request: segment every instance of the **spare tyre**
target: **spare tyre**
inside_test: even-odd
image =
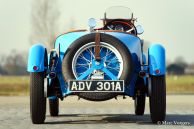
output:
[[[112,36],[107,34],[101,33],[100,40],[100,56],[102,61],[103,59],[104,63],[104,67],[106,67],[110,71],[120,80],[124,80],[125,84],[125,86],[129,85],[132,71],[132,64],[131,54],[130,52],[122,42],[116,38]],[[77,78],[87,70],[91,67],[91,61],[95,59],[94,55],[95,49],[95,33],[91,33],[81,37],[72,43],[65,54],[62,66],[63,75],[66,82]],[[118,93],[108,92],[97,92],[99,93],[93,92],[80,92],[82,93],[77,93],[78,96],[85,99],[93,101],[102,101],[111,99],[118,95]],[[104,74],[104,80],[111,80],[108,76],[108,75]],[[83,80],[89,80],[91,79],[91,75],[89,75]]]

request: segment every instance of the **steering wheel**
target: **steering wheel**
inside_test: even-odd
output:
[[[126,32],[132,34],[137,35],[136,27],[133,25],[135,24],[133,24],[128,21],[120,19],[116,19],[114,20],[113,20],[107,23],[103,28],[105,30],[116,30]]]

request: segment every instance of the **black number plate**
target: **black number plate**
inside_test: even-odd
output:
[[[124,81],[122,80],[118,80],[114,81],[110,80],[81,80],[83,81],[77,80],[72,80],[70,81],[69,82],[69,91],[76,92],[124,92]]]

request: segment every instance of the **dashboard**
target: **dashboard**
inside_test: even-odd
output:
[[[107,22],[103,28],[103,30],[113,30],[127,32],[132,34],[137,35],[136,29],[133,23],[132,23],[128,20],[129,21],[124,20],[117,19],[110,21],[108,23]]]

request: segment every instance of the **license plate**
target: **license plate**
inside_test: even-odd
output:
[[[116,81],[110,80],[80,80],[82,81],[78,80],[70,80],[69,83],[69,91],[76,92],[124,92],[124,80],[114,80]]]

